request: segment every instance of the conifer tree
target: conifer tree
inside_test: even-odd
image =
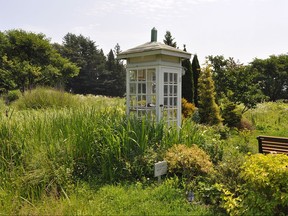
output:
[[[211,125],[216,125],[220,124],[222,120],[220,114],[220,110],[218,106],[215,101],[215,91],[214,82],[212,78],[210,65],[206,65],[208,66],[204,67],[201,73],[199,80],[199,111],[200,119],[201,123]]]
[[[194,99],[193,94],[193,83],[192,70],[191,63],[189,59],[186,59],[182,61],[182,66],[185,71],[184,77],[183,75],[182,78],[182,98],[185,98],[189,103],[193,103],[194,102],[193,99]],[[186,53],[186,47],[184,44],[184,50]]]
[[[172,36],[170,31],[166,31],[166,34],[165,34],[163,42],[167,45],[171,46],[175,48],[176,48],[177,44],[178,43],[174,42],[174,38]]]
[[[192,74],[193,82],[193,86],[194,92],[193,90],[194,102],[195,106],[197,107],[199,106],[198,99],[199,101],[198,84],[199,78],[201,69],[200,66],[198,59],[197,54],[195,54],[192,61]]]

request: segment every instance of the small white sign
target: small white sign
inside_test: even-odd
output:
[[[158,177],[167,173],[167,161],[160,161],[162,162],[155,163],[154,166],[154,177]]]

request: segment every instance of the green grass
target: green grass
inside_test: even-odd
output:
[[[82,183],[76,186],[75,191],[71,196],[58,198],[52,197],[45,197],[40,201],[32,203],[22,198],[18,201],[21,205],[20,209],[13,211],[3,211],[4,214],[39,215],[215,215],[216,213],[211,207],[195,203],[189,203],[186,199],[186,194],[177,188],[177,183],[173,178],[160,185],[155,185],[145,186],[139,182],[134,184],[124,185],[109,185],[103,186],[97,189],[93,189],[88,185]]]
[[[23,96],[18,100],[7,106],[0,99],[0,214],[51,214],[55,215],[72,214],[87,214],[162,215],[213,215],[217,213],[213,209],[219,207],[216,200],[205,202],[199,198],[196,204],[187,204],[185,186],[181,181],[176,183],[171,180],[167,179],[161,185],[154,184],[156,180],[153,175],[153,166],[155,162],[162,160],[166,150],[176,144],[184,144],[188,146],[196,144],[207,152],[219,172],[218,179],[201,180],[206,197],[218,195],[213,189],[213,183],[218,182],[229,184],[230,188],[237,187],[238,169],[242,162],[244,157],[248,152],[257,153],[257,135],[287,136],[288,126],[288,104],[280,103],[268,103],[260,104],[257,109],[248,111],[244,116],[253,123],[255,130],[249,131],[228,130],[224,127],[210,127],[197,124],[188,119],[184,121],[180,130],[166,127],[163,123],[158,124],[143,119],[127,118],[125,114],[125,100],[121,98],[109,98],[105,97],[73,95],[53,90],[40,88]]]

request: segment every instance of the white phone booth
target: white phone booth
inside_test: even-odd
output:
[[[118,59],[126,59],[127,63],[126,70],[126,102],[127,104],[126,111],[128,115],[134,114],[139,117],[145,116],[154,120],[159,121],[162,119],[167,122],[169,126],[175,125],[180,126],[181,124],[181,82],[183,73],[182,68],[182,59],[191,59],[191,54],[173,47],[157,42],[157,32],[154,27],[151,32],[151,42],[149,42],[131,49],[122,52],[118,55]]]

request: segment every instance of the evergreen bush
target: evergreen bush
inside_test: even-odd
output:
[[[195,144],[190,147],[186,147],[188,146],[181,144],[177,144],[179,145],[174,145],[170,148],[167,151],[165,155],[165,159],[168,163],[169,171],[169,173],[174,174],[181,177],[186,178],[191,180],[194,176],[204,175],[208,174],[213,171],[213,165],[211,161],[210,162],[210,157],[201,149],[197,146]]]
[[[227,101],[222,110],[222,112],[223,124],[228,126],[229,127],[239,127],[241,120],[241,114],[237,109],[236,104],[233,103],[229,101]]]
[[[199,101],[199,112],[201,120],[201,123],[211,125],[217,125],[221,123],[222,119],[220,115],[220,110],[218,106],[215,101],[215,91],[214,82],[211,75],[211,70],[209,65],[203,69],[203,70],[200,76],[199,83],[199,96],[200,100]]]
[[[184,118],[191,118],[196,110],[196,108],[194,104],[193,103],[189,103],[185,98],[182,98],[181,102],[182,106],[182,114]]]

